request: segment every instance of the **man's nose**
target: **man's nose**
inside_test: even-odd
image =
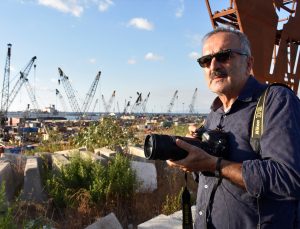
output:
[[[215,70],[215,69],[219,68],[220,64],[214,56],[211,61],[210,68],[211,70]]]

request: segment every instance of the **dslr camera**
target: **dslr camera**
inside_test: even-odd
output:
[[[174,160],[172,161],[180,160],[184,158],[188,155],[188,152],[182,149],[176,145],[176,140],[177,138],[185,141],[204,150],[208,153],[214,156],[219,157],[227,158],[228,150],[228,134],[223,131],[219,129],[212,130],[208,130],[203,127],[199,127],[195,133],[196,137],[194,138],[167,135],[151,134],[146,136],[144,144],[144,153],[146,158],[150,160]]]

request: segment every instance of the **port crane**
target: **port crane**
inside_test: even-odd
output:
[[[137,92],[138,97],[137,98],[134,104],[132,105],[130,113],[133,113],[138,111],[140,106],[142,102],[142,93]]]
[[[126,114],[128,110],[128,109],[130,106],[130,100],[128,101],[127,102],[125,98],[125,104],[123,113]]]
[[[1,101],[0,120],[0,127],[3,131],[3,127],[5,126],[5,123],[7,118],[8,106],[9,96],[9,92],[10,68],[11,50],[11,44],[8,44],[8,47],[6,61],[4,73],[4,77],[2,91]]]
[[[120,113],[120,109],[118,101],[117,103],[117,109],[118,113]]]
[[[36,59],[36,56],[35,56],[33,57],[32,57],[28,64],[26,66],[23,70],[19,72],[20,75],[18,81],[17,81],[9,95],[8,104],[4,103],[4,107],[8,106],[7,107],[8,110],[9,108],[13,102],[18,93],[23,85],[23,84],[27,84],[28,80],[28,78],[27,78],[32,67]]]
[[[150,91],[147,96],[143,101],[141,105],[141,109],[143,114],[146,113],[146,108],[150,95]]]
[[[97,87],[98,83],[100,79],[101,71],[99,71],[95,78],[95,79],[92,84],[86,96],[81,110],[82,110],[83,114],[85,114],[88,110],[94,97]]]
[[[195,114],[195,109],[194,108],[197,97],[197,95],[198,89],[196,88],[193,94],[191,104],[189,106],[189,113],[193,114],[194,112]]]
[[[115,98],[116,91],[114,90],[111,97],[110,98],[107,104],[104,97],[104,95],[102,95],[102,99],[106,114],[107,113],[109,113],[112,105]]]
[[[81,111],[78,103],[73,89],[69,80],[69,77],[65,75],[61,68],[58,68],[59,74],[59,84],[62,83],[66,93],[68,99],[71,106],[72,111],[80,114],[82,113]]]
[[[36,97],[32,88],[28,80],[28,78],[24,78],[22,79],[24,82],[24,84],[26,88],[31,101],[35,111],[38,111],[39,110],[39,106],[37,101],[36,98]]]
[[[178,99],[178,91],[177,89],[172,97],[170,102],[168,106],[167,113],[171,113],[175,103],[175,100]]]
[[[95,109],[99,101],[98,97],[95,101],[94,105],[93,106],[92,112],[95,112]]]
[[[64,99],[62,95],[58,89],[56,89],[56,95],[59,99],[63,109],[63,111],[67,111],[67,107]]]
[[[7,115],[8,107],[9,95],[9,91],[10,69],[11,51],[11,44],[8,44],[8,47],[6,61],[4,73],[4,77],[2,90],[1,105],[1,114]]]

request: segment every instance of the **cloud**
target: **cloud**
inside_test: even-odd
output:
[[[199,48],[197,47],[202,47],[202,40],[204,36],[205,35],[195,34],[187,34],[186,36],[189,42],[188,44],[189,46],[195,48],[195,47]]]
[[[183,16],[185,5],[184,4],[184,0],[179,0],[179,3],[180,5],[176,10],[175,16],[178,18],[181,18]]]
[[[195,60],[199,58],[200,58],[201,54],[200,56],[200,53],[198,53],[194,51],[188,54],[190,55],[187,56],[190,56],[188,57]]]
[[[145,59],[151,61],[160,61],[164,59],[163,56],[161,56],[154,54],[151,52],[150,52],[145,55]]]
[[[70,13],[75,16],[78,17],[80,17],[83,12],[84,9],[83,6],[81,6],[80,2],[76,0],[38,0],[38,4],[53,8],[60,11],[64,13]]]
[[[142,18],[133,18],[128,22],[127,26],[130,27],[134,27],[138,29],[148,30],[150,31],[154,29],[154,25],[146,19]]]
[[[89,61],[91,64],[95,64],[96,63],[96,59],[94,58],[90,58]]]
[[[99,3],[98,8],[100,12],[102,12],[107,11],[113,4],[114,6],[114,2],[111,0],[101,0]]]
[[[133,58],[130,59],[126,62],[131,65],[137,64],[136,63],[137,61]]]

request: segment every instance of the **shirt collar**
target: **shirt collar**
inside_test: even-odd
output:
[[[259,83],[251,74],[247,80],[246,84],[245,85],[237,99],[238,100],[244,102],[249,102],[257,100],[260,96],[262,92],[267,86],[268,85],[264,84]],[[224,106],[219,98],[220,97],[216,97],[213,102],[211,106],[211,110],[215,111],[221,107]]]

